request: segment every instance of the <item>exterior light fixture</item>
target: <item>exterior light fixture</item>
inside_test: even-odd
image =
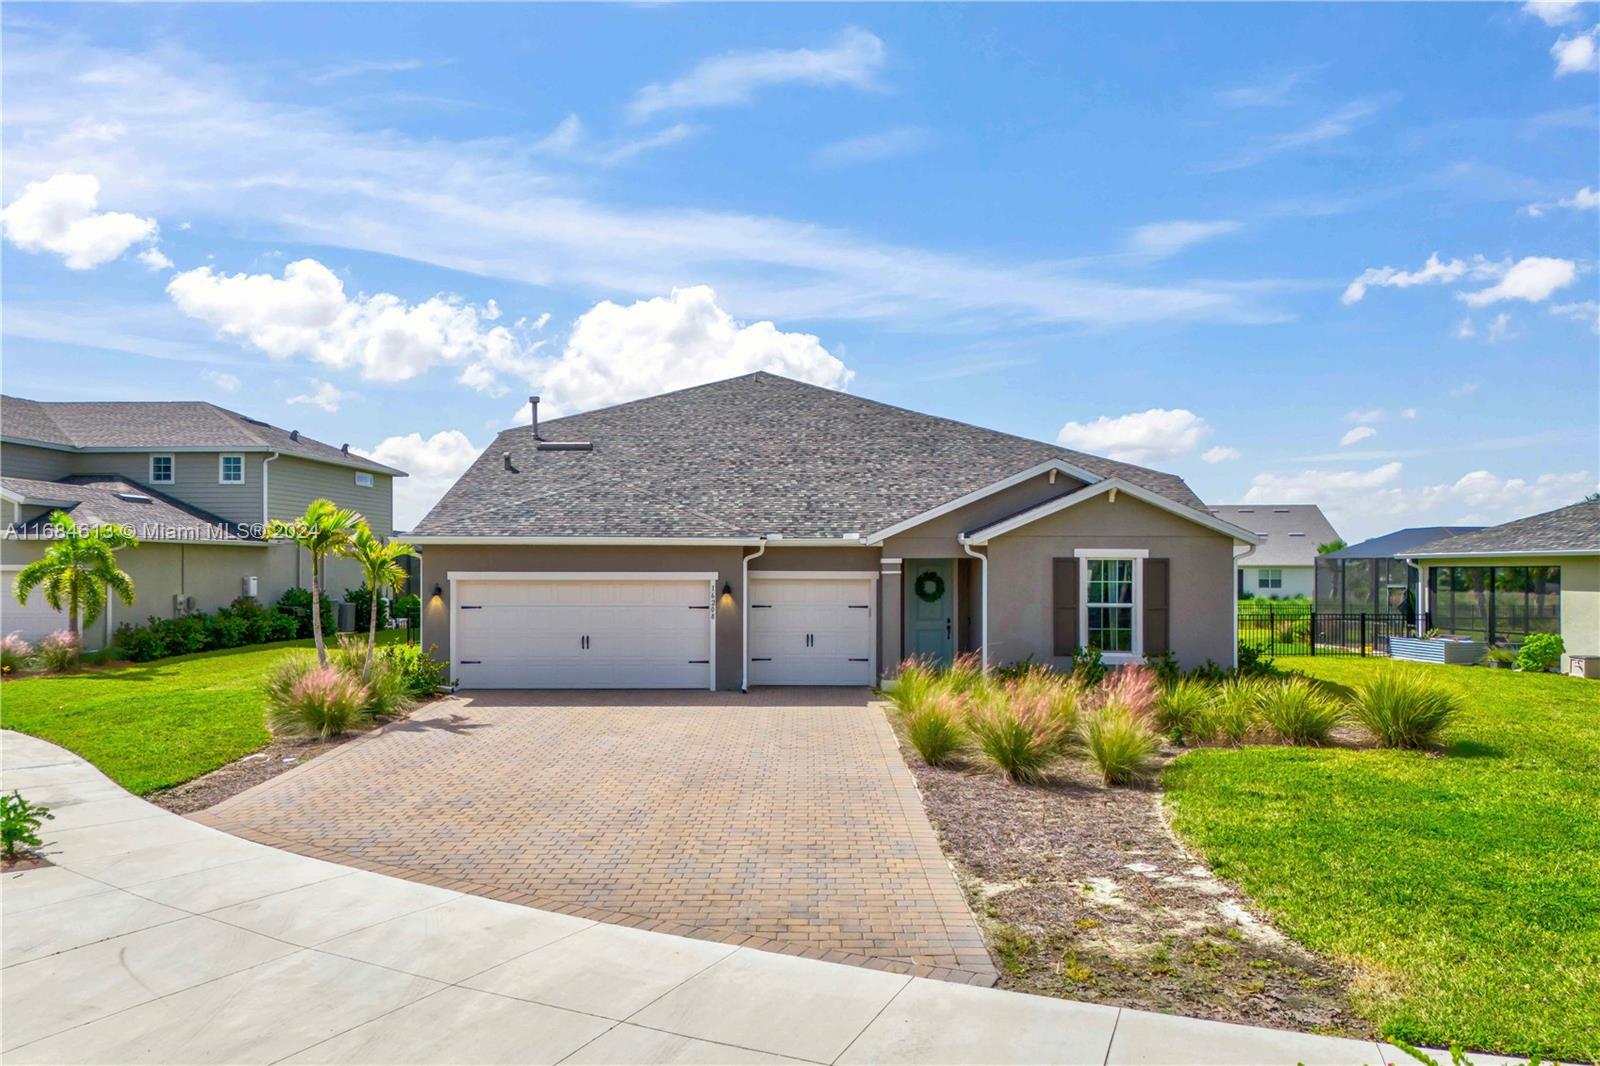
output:
[[[733,602],[731,583],[725,581],[720,594],[720,604],[724,606],[731,606]]]
[[[442,602],[442,588],[440,585],[436,584],[433,590],[431,601],[433,603],[438,603]]]

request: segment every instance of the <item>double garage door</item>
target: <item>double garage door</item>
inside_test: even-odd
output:
[[[717,579],[714,575],[665,575],[619,579],[598,575],[517,575],[455,582],[453,656],[457,680],[466,688],[715,688],[714,637]],[[749,606],[749,680],[752,685],[871,685],[875,679],[875,586],[870,576],[752,576]]]

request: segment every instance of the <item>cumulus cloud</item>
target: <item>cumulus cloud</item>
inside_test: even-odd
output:
[[[1496,343],[1513,338],[1517,335],[1513,328],[1511,316],[1507,313],[1501,311],[1490,322],[1486,332],[1486,338],[1489,343]]]
[[[1057,441],[1068,447],[1130,462],[1141,463],[1172,458],[1192,452],[1212,430],[1202,417],[1189,410],[1156,408],[1115,417],[1103,416],[1090,423],[1067,422],[1057,434]]]
[[[779,330],[770,320],[742,325],[717,304],[715,292],[706,285],[671,290],[670,296],[642,300],[626,306],[604,300],[576,319],[560,356],[540,366],[538,376],[543,405],[556,413],[585,410],[761,370],[836,389],[845,387],[854,374],[813,335]]]
[[[1458,293],[1458,298],[1472,307],[1481,307],[1505,300],[1521,300],[1531,302],[1541,302],[1547,299],[1556,291],[1573,283],[1577,275],[1576,264],[1571,260],[1543,257],[1526,257],[1505,269],[1496,284],[1477,291]]]
[[[1555,76],[1560,77],[1570,74],[1591,72],[1600,69],[1600,57],[1597,53],[1596,41],[1600,34],[1600,25],[1573,36],[1562,35],[1552,46],[1550,51],[1556,62]]]
[[[231,373],[212,370],[205,370],[200,374],[203,379],[222,391],[230,393],[237,392],[241,386],[241,381],[237,376]]]
[[[1452,283],[1466,277],[1491,277],[1496,266],[1479,256],[1470,262],[1459,259],[1441,260],[1437,252],[1430,255],[1420,270],[1408,271],[1388,266],[1367,269],[1347,286],[1341,297],[1341,302],[1350,305],[1360,302],[1372,287],[1407,288],[1420,285]]]
[[[1194,220],[1172,220],[1142,225],[1133,230],[1127,241],[1128,250],[1137,255],[1153,259],[1163,259],[1177,254],[1195,245],[1233,233],[1241,229],[1241,224],[1233,220],[1198,221]]]
[[[91,174],[61,173],[42,181],[29,183],[7,208],[0,210],[0,224],[7,238],[20,249],[32,252],[46,251],[60,255],[68,269],[87,270],[122,256],[131,246],[154,239],[159,229],[155,220],[123,212],[102,212],[97,210],[101,185],[99,179]]]
[[[1522,6],[1524,13],[1534,16],[1548,26],[1557,27],[1571,24],[1581,18],[1581,4],[1576,0],[1531,0]]]
[[[1202,453],[1200,457],[1205,463],[1214,464],[1237,460],[1242,457],[1242,453],[1235,447],[1219,445],[1211,448]]]
[[[852,26],[842,32],[832,47],[823,49],[763,50],[732,52],[703,61],[684,77],[665,84],[650,84],[641,89],[628,109],[631,117],[638,122],[664,111],[695,109],[748,103],[756,90],[783,84],[800,84],[824,87],[869,88],[886,55],[883,42],[870,32]]]
[[[1600,209],[1600,192],[1587,185],[1578,190],[1571,196],[1551,202],[1539,202],[1527,205],[1522,211],[1531,217],[1541,217],[1553,208],[1562,208],[1578,211],[1595,210]]]
[[[1600,302],[1591,300],[1564,304],[1552,305],[1549,310],[1552,315],[1586,323],[1594,333],[1600,334]]]
[[[415,526],[475,459],[480,451],[465,434],[457,430],[442,430],[425,439],[419,432],[386,438],[369,450],[357,448],[351,450],[375,461],[406,471],[410,476],[394,481],[395,524],[402,530]]]
[[[135,256],[138,260],[153,271],[157,271],[171,269],[174,265],[173,261],[158,248],[153,246],[142,250]]]
[[[315,387],[310,393],[289,397],[286,402],[293,405],[302,405],[315,406],[330,414],[338,412],[343,401],[351,395],[339,389],[330,382],[313,380],[310,384]]]
[[[1368,425],[1357,425],[1342,435],[1338,443],[1342,447],[1348,446],[1373,437],[1377,435],[1377,430]]]
[[[212,325],[221,335],[241,341],[279,360],[300,356],[330,367],[356,370],[366,379],[394,382],[411,379],[440,364],[461,364],[460,382],[491,395],[504,394],[506,377],[525,380],[532,374],[538,342],[528,342],[506,327],[494,323],[501,315],[493,300],[480,307],[440,294],[414,306],[389,293],[347,295],[340,279],[317,259],[303,259],[287,264],[281,278],[266,274],[221,274],[207,266],[173,275],[166,290],[182,313]]]

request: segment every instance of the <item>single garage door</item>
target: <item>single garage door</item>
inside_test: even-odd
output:
[[[800,574],[764,577],[751,574],[749,599],[750,683],[756,685],[872,685],[875,680],[875,583],[871,576],[812,576]]]
[[[458,580],[455,584],[454,661],[458,682],[468,688],[712,688],[713,585],[710,576],[625,579],[603,577],[545,575],[535,579]]]

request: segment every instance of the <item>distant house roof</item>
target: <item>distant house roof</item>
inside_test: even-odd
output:
[[[1259,547],[1242,561],[1241,565],[1253,567],[1312,566],[1316,562],[1318,545],[1338,540],[1338,533],[1315,504],[1243,504],[1239,505],[1207,505],[1206,511],[1232,524],[1254,532],[1263,538]]]
[[[1600,501],[1582,501],[1568,506],[1499,525],[1423,543],[1407,553],[1418,556],[1556,554],[1600,554]]]
[[[13,535],[28,537],[47,533],[48,515],[57,509],[68,514],[81,529],[112,525],[126,526],[140,541],[161,542],[252,544],[265,541],[241,534],[237,526],[224,519],[142,485],[111,476],[78,475],[55,482],[0,476],[0,495],[23,507],[46,507],[40,514],[8,527]]]
[[[1426,543],[1458,534],[1475,532],[1483,527],[1465,526],[1430,526],[1405,528],[1346,547],[1322,557],[1329,559],[1388,559],[1409,552]]]
[[[1065,463],[1099,477],[1118,477],[1191,509],[1203,506],[1181,477],[904,409],[763,372],[698,386],[544,423],[502,432],[412,532],[416,537],[560,536],[727,538],[780,533],[790,537],[870,535],[1045,463]],[[539,439],[592,442],[592,450],[540,450]]]
[[[403,472],[345,450],[202,401],[44,402],[0,395],[0,437],[8,441],[78,451],[229,450],[243,452],[274,452],[394,476],[407,476]]]

